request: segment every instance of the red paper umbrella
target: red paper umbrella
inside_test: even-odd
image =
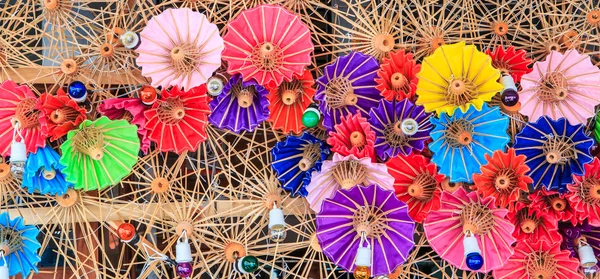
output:
[[[329,132],[329,138],[327,138],[327,143],[332,146],[331,150],[343,156],[353,155],[357,157],[358,159],[367,157],[371,158],[374,163],[376,160],[374,153],[375,132],[371,130],[371,128],[366,118],[365,118],[357,114],[355,115],[348,115],[341,119],[341,123],[334,126],[335,131]]]
[[[66,94],[62,89],[58,89],[56,95],[52,95],[46,93],[40,96],[40,101],[38,104],[38,109],[40,110],[39,119],[42,129],[42,133],[50,137],[50,140],[54,141],[62,137],[75,128],[79,126],[86,118],[86,111],[84,108],[80,108],[77,103]]]
[[[144,112],[146,119],[145,127],[149,132],[148,137],[153,141],[157,143],[160,151],[174,151],[179,154],[186,150],[195,151],[200,143],[207,139],[206,129],[207,121],[210,110],[207,103],[206,86],[203,85],[184,91],[174,86],[170,91],[163,90],[161,94],[161,99],[156,102],[151,109]]]
[[[290,81],[284,81],[278,86],[269,86],[269,108],[270,114],[268,120],[273,123],[273,128],[282,130],[286,133],[290,132],[300,133],[303,127],[302,120],[302,115],[311,102],[316,90],[313,86],[315,82],[310,71],[305,70],[302,75],[294,75],[294,79]]]
[[[487,163],[480,168],[481,173],[473,175],[474,184],[471,189],[477,191],[484,197],[493,196],[495,199],[495,205],[501,207],[512,209],[515,203],[518,199],[522,191],[528,192],[528,185],[534,181],[526,174],[530,169],[525,163],[526,157],[523,155],[516,156],[514,149],[511,148],[505,153],[500,150],[493,153],[493,155],[485,154]]]
[[[507,216],[515,226],[515,229],[512,235],[519,241],[526,241],[531,242],[541,240],[548,241],[552,243],[561,241],[562,237],[558,231],[558,221],[552,215],[535,213],[530,207],[532,205],[516,204],[516,210],[509,212]]]
[[[521,49],[517,51],[513,46],[509,46],[509,47],[505,49],[501,45],[493,50],[489,49],[485,51],[492,59],[492,66],[497,69],[501,71],[502,74],[510,74],[515,82],[520,82],[522,76],[532,71],[534,69],[528,67],[529,63],[530,65],[533,60],[526,58],[527,51]]]
[[[559,221],[570,221],[574,225],[578,224],[581,218],[582,213],[581,209],[575,208],[571,206],[571,202],[566,198],[565,194],[560,194],[555,191],[550,191],[545,189],[537,190],[529,196],[531,203],[530,207],[532,211],[537,213],[540,215],[550,215],[555,219]]]
[[[545,241],[538,241],[532,242],[522,241],[517,244],[513,255],[509,258],[507,263],[493,272],[493,277],[497,279],[572,279],[584,278],[578,271],[579,263],[577,259],[571,258],[569,250],[561,250],[559,241],[551,244]]]
[[[269,5],[261,5],[252,9],[247,10],[241,13],[227,25],[227,34],[223,37],[225,44],[225,48],[221,55],[228,63],[228,73],[233,74],[240,73],[246,81],[252,78],[264,86],[272,82],[277,86],[281,84],[283,80],[291,81],[293,74],[302,74],[305,67],[311,63],[311,53],[314,47],[309,29],[298,17],[281,6]]]
[[[428,158],[420,155],[411,154],[407,156],[400,155],[391,159],[386,163],[389,174],[395,178],[394,185],[395,192],[398,198],[409,206],[409,215],[417,222],[422,222],[430,211],[434,211],[439,209],[441,204],[441,184],[445,177],[443,174],[438,174],[436,165],[430,162]]]
[[[591,163],[584,165],[585,171],[583,176],[573,175],[574,183],[567,185],[568,192],[567,197],[569,200],[572,207],[579,211],[584,212],[581,216],[586,218],[589,224],[593,226],[600,226],[600,160],[596,157]]]
[[[22,137],[27,148],[27,152],[35,153],[38,147],[45,147],[45,137],[41,131],[43,123],[39,122],[39,112],[36,108],[38,100],[29,87],[24,85],[20,86],[11,80],[7,80],[0,85],[0,148],[2,156],[9,156],[11,145],[15,131],[15,127],[18,123],[18,132]]]
[[[395,99],[399,101],[406,98],[413,99],[418,81],[416,74],[421,70],[421,65],[416,63],[411,52],[406,54],[404,50],[398,50],[400,51],[390,53],[388,57],[382,59],[380,70],[377,72],[378,78],[374,79],[379,84],[375,87],[380,91],[382,96],[387,100],[392,101]]]

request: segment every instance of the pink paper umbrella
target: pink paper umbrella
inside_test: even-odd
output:
[[[372,276],[386,275],[394,272],[397,267],[405,262],[414,246],[413,240],[415,225],[414,221],[409,217],[407,205],[397,199],[393,191],[386,190],[376,185],[371,185],[366,187],[358,186],[347,189],[338,190],[332,198],[325,200],[322,211],[316,217],[317,237],[325,255],[337,265],[351,272],[355,266],[355,260],[362,238],[371,246],[371,272]]]
[[[547,56],[545,61],[537,62],[533,65],[533,72],[523,75],[521,85],[523,89],[520,93],[521,113],[528,116],[530,122],[534,122],[542,116],[546,115],[555,120],[564,117],[572,124],[586,123],[588,118],[594,116],[594,107],[600,103],[600,70],[592,64],[589,56],[578,52],[572,49],[563,54],[553,51]]]
[[[320,172],[313,172],[311,182],[306,188],[308,192],[307,199],[311,208],[316,212],[320,212],[322,203],[326,199],[332,197],[339,188],[348,189],[357,185],[364,185],[377,184],[387,190],[393,191],[394,178],[388,173],[386,164],[372,163],[369,157],[358,159],[353,155],[344,156],[335,153],[333,159],[324,161]]]
[[[221,66],[221,55],[224,45],[217,26],[209,22],[204,14],[185,8],[179,9],[168,9],[148,21],[147,26],[140,32],[141,43],[137,50],[139,56],[135,61],[142,69],[142,74],[152,79],[152,86],[167,88],[171,86],[180,86],[187,90],[205,83],[212,75],[215,70]]]
[[[506,219],[507,209],[498,209],[494,204],[494,197],[482,198],[475,192],[467,193],[464,188],[460,188],[453,193],[443,192],[440,210],[430,212],[424,223],[424,230],[432,248],[445,260],[462,270],[469,270],[466,263],[465,248],[471,248],[464,244],[466,235],[475,237],[484,264],[478,271],[486,273],[505,264],[508,259],[513,253],[512,245],[516,239],[511,235],[514,229],[513,224]]]

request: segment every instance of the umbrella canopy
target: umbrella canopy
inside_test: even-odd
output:
[[[147,154],[150,147],[151,140],[148,136],[148,130],[145,128],[146,118],[143,113],[150,107],[145,105],[140,98],[110,98],[102,101],[97,107],[98,112],[112,120],[125,119],[138,127],[138,136],[140,139],[141,145],[141,149],[144,154]]]
[[[374,161],[376,160],[374,151],[375,133],[365,118],[357,114],[355,115],[348,115],[342,118],[342,122],[334,126],[334,131],[329,132],[329,136],[327,139],[327,143],[332,147],[332,151],[344,156],[353,155],[358,159],[367,157]]]
[[[377,106],[377,102],[381,97],[378,90],[374,87],[377,85],[374,80],[376,77],[379,64],[375,58],[358,52],[351,52],[350,54],[336,58],[333,64],[329,65],[324,68],[324,75],[317,79],[318,88],[315,96],[315,100],[320,102],[318,107],[323,114],[323,126],[329,130],[332,130],[335,124],[339,124],[343,116],[360,113],[364,116],[367,116],[371,108]]]
[[[425,112],[423,107],[414,105],[414,103],[408,99],[400,101],[401,102],[381,100],[377,107],[373,107],[369,112],[370,118],[369,120],[376,135],[375,144],[375,150],[379,158],[384,161],[399,154],[408,155],[414,150],[421,151],[425,148],[425,141],[430,138],[429,134],[432,128],[430,120],[431,114]]]
[[[584,134],[585,127],[580,124],[576,125],[572,125],[564,118],[555,121],[544,115],[534,123],[530,123],[517,135],[514,147],[517,155],[525,155],[527,158],[526,163],[531,170],[528,175],[534,180],[533,185],[534,189],[542,185],[551,190],[556,190],[560,192],[565,192],[567,183],[572,183],[571,174],[582,175],[584,170],[582,167],[593,159],[589,152],[595,141]]]
[[[208,124],[208,114],[211,112],[208,106],[206,85],[189,89],[185,91],[174,86],[170,91],[163,90],[159,100],[153,104],[152,108],[148,109],[144,111],[145,121],[144,127],[148,132],[148,138],[158,145],[158,149],[164,152],[169,151],[173,151],[180,154],[186,151],[194,151],[198,149],[199,144],[207,139],[206,127]]]
[[[405,262],[414,245],[414,234],[415,224],[409,216],[407,205],[397,199],[393,191],[386,190],[376,185],[360,186],[338,190],[333,197],[328,199],[324,202],[322,211],[316,216],[317,232],[317,237],[322,248],[327,257],[340,267],[351,272],[355,266],[354,262],[357,250],[361,241],[361,236],[365,234],[372,249],[372,261],[371,272],[372,276],[385,275],[392,273],[400,265]]]
[[[337,189],[348,189],[357,185],[365,185],[376,184],[385,189],[393,191],[394,178],[389,175],[386,165],[377,163],[372,163],[370,158],[364,158],[358,159],[352,155],[345,156],[335,153],[332,160],[327,160],[323,162],[320,172],[313,172],[312,179],[306,189],[308,192],[307,199],[311,208],[316,212],[321,211],[321,205],[325,199],[333,197]]]
[[[106,117],[102,117],[94,121],[85,120],[77,130],[69,131],[67,140],[61,145],[62,156],[59,162],[66,167],[63,172],[66,176],[67,182],[73,183],[75,189],[93,190],[100,189],[116,184],[124,177],[128,175],[137,161],[140,144],[137,134],[137,127],[124,120],[110,120]]]
[[[491,108],[486,105],[479,111],[472,107],[465,112],[457,109],[452,116],[442,112],[439,118],[430,118],[434,127],[431,135],[433,142],[429,143],[429,148],[433,153],[432,161],[440,167],[440,172],[448,177],[451,182],[472,182],[472,175],[481,172],[480,167],[486,162],[485,154],[491,154],[497,150],[503,151],[510,139],[506,132],[508,125],[508,118],[501,114],[498,107]]]
[[[534,242],[540,240],[544,240],[551,243],[558,242],[562,239],[558,231],[558,222],[553,215],[539,213],[531,209],[531,204],[517,203],[515,210],[510,211],[507,216],[514,226],[514,230],[512,234],[518,241]]]
[[[442,191],[441,184],[446,176],[437,172],[437,166],[429,161],[429,159],[421,155],[410,154],[409,156],[400,155],[389,160],[386,164],[389,174],[394,177],[394,188],[398,199],[406,203],[409,207],[409,213],[412,219],[416,222],[422,222],[430,211],[434,211],[439,209],[441,205],[441,195]]]
[[[86,118],[86,110],[82,108],[60,88],[56,91],[56,95],[52,95],[47,93],[41,95],[36,108],[40,111],[39,116],[39,120],[41,124],[43,135],[50,136],[50,140],[54,141],[66,135],[69,131],[74,129],[80,125]]]
[[[560,249],[560,243],[549,244],[548,242],[542,240],[533,242],[525,241],[518,242],[514,253],[505,265],[493,271],[494,278],[499,279],[526,279],[530,278],[553,279],[578,279],[584,277],[578,271],[579,263],[576,259],[569,257],[569,251]]]
[[[600,227],[596,227],[591,225],[584,221],[582,224],[575,225],[567,223],[559,223],[559,231],[563,239],[561,245],[561,249],[567,250],[571,253],[570,256],[575,258],[578,257],[578,250],[579,242],[583,240],[592,247],[593,250],[596,257],[600,256]]]
[[[421,69],[421,65],[416,63],[411,53],[403,49],[393,52],[391,52],[381,60],[381,65],[379,70],[377,73],[378,78],[374,79],[377,83],[376,87],[384,98],[389,101],[400,101],[406,98],[413,100],[417,86],[418,81],[417,74]]]
[[[467,193],[464,188],[459,188],[454,193],[442,192],[441,209],[429,213],[423,225],[427,237],[433,250],[437,252],[442,258],[462,270],[469,270],[465,262],[466,257],[462,241],[466,233],[470,232],[474,235],[480,248],[484,263],[480,271],[486,273],[504,265],[513,252],[512,244],[516,241],[511,235],[514,227],[505,217],[508,210],[495,207],[493,198],[482,198],[475,192]]]
[[[269,101],[267,97],[268,91],[253,80],[243,81],[242,76],[238,74],[231,77],[229,81],[223,88],[223,92],[210,102],[210,108],[212,112],[209,117],[210,123],[222,129],[227,129],[239,133],[244,130],[249,131],[254,130],[259,124],[267,119],[269,115]]]
[[[39,110],[35,108],[38,100],[29,87],[25,85],[20,86],[11,80],[5,80],[0,86],[0,148],[2,156],[9,156],[15,130],[16,123],[18,123],[19,133],[23,138],[28,153],[37,151],[38,147],[44,147],[46,143],[45,137],[42,132],[42,124],[39,120]]]
[[[588,118],[592,117],[595,113],[594,107],[600,103],[600,86],[597,82],[600,78],[600,69],[592,64],[589,55],[580,54],[574,49],[570,49],[563,54],[553,50],[544,61],[534,63],[532,72],[522,77],[521,85],[523,89],[520,93],[520,100],[522,104],[521,112],[529,117],[529,122],[537,121],[540,117],[547,116],[555,120],[565,117],[571,124],[586,123]]]
[[[580,208],[574,208],[564,194],[559,193],[555,191],[550,191],[542,188],[533,192],[529,197],[531,201],[530,207],[532,211],[542,215],[546,214],[550,215],[555,219],[561,222],[570,222],[575,225],[585,218]]]
[[[529,167],[525,163],[526,157],[522,155],[517,156],[514,149],[510,148],[505,153],[499,150],[494,152],[491,157],[489,154],[484,155],[487,163],[480,168],[481,173],[473,175],[474,185],[470,186],[472,190],[476,191],[484,197],[491,196],[495,198],[495,205],[501,207],[512,209],[522,193],[529,191],[528,185],[534,181],[526,175],[529,171]]]
[[[0,213],[0,251],[3,252],[3,258],[0,258],[0,265],[8,265],[9,275],[14,276],[20,273],[23,278],[27,278],[31,271],[38,272],[37,264],[41,261],[37,251],[41,246],[37,239],[39,232],[37,227],[30,225],[24,225],[24,221],[22,217],[17,217],[12,220],[7,212]]]
[[[600,159],[596,158],[592,162],[584,166],[585,171],[583,175],[573,175],[573,183],[567,185],[568,192],[566,196],[569,201],[571,206],[582,213],[582,215],[592,226],[600,226]]]
[[[269,109],[270,113],[268,121],[273,123],[273,128],[281,130],[286,133],[291,132],[296,133],[300,133],[304,127],[302,123],[302,116],[305,110],[310,104],[316,91],[313,87],[315,82],[310,71],[306,70],[301,74],[295,74],[291,81],[284,81],[278,86],[269,86]]]
[[[522,49],[517,50],[514,46],[509,46],[505,48],[503,46],[499,46],[493,49],[486,49],[484,52],[492,58],[492,66],[500,71],[502,75],[507,74],[511,76],[515,82],[520,82],[523,75],[531,72],[533,69],[528,67],[532,60],[527,57],[527,52]]]
[[[233,74],[241,74],[245,82],[253,79],[263,86],[273,83],[274,87],[280,85],[283,80],[291,81],[294,74],[302,74],[305,67],[311,64],[311,54],[314,48],[309,28],[302,22],[298,16],[278,5],[261,5],[251,9],[245,10],[227,24],[228,33],[224,36],[225,46],[222,55],[228,66],[228,73]]]
[[[299,136],[288,136],[285,141],[277,143],[271,151],[273,159],[271,163],[273,170],[277,173],[277,177],[281,183],[281,187],[295,195],[307,196],[306,186],[310,183],[311,179],[312,173],[321,169],[322,162],[326,159],[329,154],[329,149],[325,143],[317,138],[306,132]]]
[[[503,89],[502,85],[496,81],[500,78],[500,72],[492,66],[490,57],[484,53],[477,50],[474,45],[465,45],[465,41],[453,44],[448,44],[438,47],[432,55],[424,58],[421,69],[418,75],[419,80],[416,92],[418,97],[417,104],[424,106],[427,112],[435,112],[440,115],[444,112],[452,117],[458,107],[464,113],[473,105],[477,110],[481,110],[485,102],[489,101],[495,94]]]
[[[65,167],[59,163],[60,155],[49,146],[45,146],[47,147],[39,148],[37,152],[28,156],[25,167],[25,174],[23,178],[22,185],[27,188],[30,193],[38,192],[45,195],[57,195],[61,196],[65,194],[68,188],[73,186],[65,181],[65,176],[62,172]]]

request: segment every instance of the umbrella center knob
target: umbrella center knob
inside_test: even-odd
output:
[[[113,55],[114,53],[114,48],[111,44],[107,43],[105,43],[100,46],[100,54],[105,57],[109,57]]]
[[[557,197],[552,198],[551,203],[553,209],[560,212],[565,210],[567,206],[566,200],[557,196]]]
[[[596,24],[600,23],[600,10],[592,10],[594,11],[590,11],[586,16],[586,18],[589,24],[592,25],[598,25]]]
[[[20,231],[17,231],[7,227],[0,229],[0,233],[3,237],[3,242],[0,246],[0,251],[4,253],[4,256],[8,258],[9,254],[22,249],[23,243],[23,238]]]
[[[151,183],[151,188],[154,193],[163,193],[169,190],[170,186],[169,182],[166,178],[162,177],[157,177],[153,179]]]
[[[274,204],[279,208],[281,208],[282,204],[282,200],[281,195],[280,193],[267,193],[265,196],[265,207],[271,210],[274,208]]]
[[[201,62],[197,61],[203,56],[197,46],[189,43],[185,43],[176,46],[171,49],[170,54],[171,60],[176,73],[179,74],[188,74],[196,70],[196,65]]]
[[[244,256],[246,256],[246,251],[243,245],[239,243],[235,242],[231,242],[227,244],[226,245],[224,249],[224,257],[228,262],[233,263],[235,262],[236,258],[240,258]]]
[[[268,42],[265,42],[260,48],[260,52],[262,56],[267,57],[274,53],[275,47],[272,43]]]
[[[424,189],[423,185],[414,183],[409,186],[407,191],[409,195],[413,197],[418,198],[422,197],[424,193]]]
[[[174,109],[172,113],[173,113],[173,118],[177,120],[180,120],[184,118],[185,116],[185,109],[183,108],[177,108],[175,109]]]
[[[9,165],[3,162],[4,163],[0,163],[0,181],[4,183],[11,179],[12,178]]]
[[[162,122],[168,124],[175,124],[181,121],[185,116],[185,105],[182,100],[178,97],[170,97],[163,102],[159,102],[159,107],[158,105],[157,111],[158,119]]]
[[[560,38],[560,42],[566,46],[564,47],[570,48],[575,44],[577,43],[579,36],[578,32],[577,32],[574,30],[569,30]]]
[[[378,34],[373,37],[372,42],[373,48],[382,54],[382,55],[390,51],[394,48],[395,44],[395,40],[393,36],[390,34]]]
[[[44,0],[44,7],[49,10],[57,10],[57,9],[59,6],[59,0]]]
[[[330,80],[327,84],[325,88],[325,100],[329,106],[335,109],[339,109],[349,105],[356,105],[357,100],[352,84],[346,77],[337,77]]]
[[[463,145],[469,145],[472,141],[472,137],[471,133],[467,132],[468,131],[464,131],[460,133],[458,138],[458,142]]]
[[[508,25],[506,22],[496,22],[493,27],[494,31],[495,34],[499,36],[503,36],[507,34],[509,30]]]
[[[561,101],[566,99],[568,95],[568,90],[564,88],[557,88],[555,91],[555,95],[557,100]]]
[[[302,158],[298,164],[299,169],[302,171],[307,171],[313,166],[313,162],[306,158]]]
[[[549,151],[551,152],[547,152],[546,157],[547,162],[551,164],[556,164],[560,162],[562,157],[560,153],[555,151]]]
[[[65,122],[66,118],[65,111],[64,113],[63,109],[57,109],[51,113],[50,118],[53,123],[58,124]]]
[[[527,220],[523,220],[520,225],[522,231],[529,234],[533,233],[537,227],[537,223],[535,220],[529,219],[525,219]]]
[[[590,196],[597,200],[600,200],[600,181],[589,181],[590,182],[591,186],[589,188],[589,192]],[[587,181],[585,181],[585,182],[589,182]]]
[[[408,84],[408,80],[407,79],[402,73],[398,72],[397,72],[393,74],[392,75],[390,79],[391,85],[392,90],[397,91],[404,91],[405,93],[409,93],[411,89],[406,88]]]
[[[355,106],[357,104],[358,100],[357,96],[353,93],[348,93],[345,98],[344,102],[346,106]]]
[[[243,108],[249,108],[253,103],[253,95],[251,91],[247,89],[242,89],[239,93],[237,97],[237,101],[239,106]]]
[[[365,144],[365,139],[364,134],[358,131],[355,131],[350,134],[350,142],[352,146],[359,148],[364,146]]]
[[[377,238],[383,233],[384,233],[387,227],[387,223],[382,215],[381,209],[371,206],[364,206],[355,211],[353,215],[353,224],[356,232],[360,235],[364,233],[369,237]]]
[[[441,185],[442,185],[443,190],[448,192],[451,193],[452,193],[463,186],[463,183],[461,182],[454,183],[450,182],[448,177],[446,178],[445,178]]]
[[[193,237],[194,233],[194,227],[192,223],[188,221],[182,221],[178,223],[176,227],[176,235],[180,236],[183,232],[185,230],[188,237],[191,238]]]
[[[14,118],[12,120],[13,128],[18,121],[20,129],[30,129],[35,128],[39,126],[39,111],[35,109],[37,101],[35,98],[27,98],[20,101],[17,105]]]
[[[56,196],[56,200],[59,205],[63,207],[70,207],[74,205],[78,200],[79,198],[79,194],[76,190],[72,189],[68,189],[66,193],[62,196],[58,195]]]
[[[497,189],[500,189],[505,190],[510,188],[511,184],[511,178],[505,175],[498,175],[495,179],[495,185]]]
[[[316,233],[313,233],[310,238],[310,247],[314,250],[318,252],[322,252],[322,248],[318,240]]]
[[[73,59],[66,59],[64,60],[63,60],[60,66],[61,71],[66,75],[73,75],[77,72],[78,68],[78,66],[75,60]]]
[[[494,216],[490,209],[486,206],[482,204],[478,203],[471,203],[464,206],[461,211],[460,215],[460,219],[463,226],[463,232],[467,232],[469,231],[475,234],[483,235],[489,233],[495,225]]]
[[[367,176],[367,171],[366,167],[357,160],[349,160],[339,161],[332,171],[332,175],[336,182],[344,189],[349,189],[357,185],[363,184],[366,180]]]
[[[56,171],[53,169],[45,169],[45,167],[42,171],[42,175],[44,179],[49,180],[50,180],[54,179],[56,175]]]
[[[461,106],[466,104],[470,102],[477,94],[477,89],[475,85],[470,81],[461,77],[453,77],[451,81],[450,81],[444,94],[445,96],[445,100],[450,104],[456,106]]]
[[[422,201],[428,201],[432,198],[434,193],[437,189],[438,183],[434,176],[426,172],[424,172],[417,175],[411,184],[407,189],[409,195]]]
[[[170,53],[171,57],[174,61],[183,61],[185,58],[185,51],[180,47],[174,47],[171,51]]]
[[[299,92],[295,90],[289,90],[290,89],[283,91],[283,93],[281,95],[282,102],[286,105],[288,105],[289,106],[294,104],[299,95]]]
[[[557,43],[550,43],[549,45],[548,43],[547,50],[548,52],[555,51],[560,51],[561,48],[559,44]]]
[[[99,160],[103,159],[105,143],[104,138],[102,131],[98,128],[94,127],[86,127],[76,132],[76,133],[72,138],[73,145],[75,150],[79,152],[87,155],[94,160]]]
[[[434,51],[439,47],[443,46],[445,43],[445,41],[443,37],[434,37],[433,39],[432,37],[430,44],[431,49],[432,53]]]
[[[266,42],[262,44],[255,47],[252,52],[251,57],[252,64],[256,67],[265,71],[270,72],[279,70],[283,65],[283,59],[284,55],[281,49],[276,45],[270,42]]]
[[[302,158],[299,163],[298,166],[302,171],[307,171],[311,169],[314,165],[317,160],[319,159],[321,150],[320,148],[320,144],[318,143],[310,143],[303,146],[303,153]]]
[[[518,112],[519,111],[521,107],[521,103],[519,101],[518,103],[512,106],[508,106],[503,103],[501,103],[501,108],[503,112],[508,113],[513,113],[513,114]],[[510,115],[513,117],[516,117],[514,116]]]
[[[568,95],[568,80],[563,73],[559,72],[552,72],[545,75],[539,83],[538,98],[544,102],[554,102],[561,101],[566,99]]]

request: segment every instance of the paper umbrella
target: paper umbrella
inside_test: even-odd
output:
[[[329,149],[325,143],[305,131],[301,136],[288,136],[285,141],[277,143],[271,152],[273,158],[271,164],[272,167],[277,174],[277,178],[281,181],[281,187],[295,195],[307,196],[306,186],[310,183],[312,172],[321,170],[321,164],[327,157],[329,153]]]
[[[25,176],[24,174],[22,185],[27,188],[30,193],[38,192],[44,195],[56,195],[61,196],[65,194],[70,184],[66,182],[64,174],[62,172],[65,167],[59,163],[60,155],[55,150],[48,146],[41,148],[39,148],[37,152],[28,156],[25,167]]]
[[[335,125],[334,130],[329,132],[329,136],[327,139],[327,143],[332,146],[331,150],[343,156],[354,155],[359,159],[368,157],[375,161],[376,159],[374,150],[375,134],[367,120],[367,119],[357,114],[353,115],[348,115],[342,118],[341,123]]]
[[[39,117],[39,121],[44,124],[41,125],[43,134],[50,136],[50,140],[54,141],[66,135],[69,131],[74,129],[86,119],[86,110],[82,108],[61,89],[59,88],[56,93],[56,95],[46,93],[41,95],[37,107],[40,111]]]
[[[528,73],[532,71],[532,69],[528,67],[532,60],[526,57],[527,53],[524,49],[516,50],[512,45],[506,48],[499,46],[494,49],[486,49],[485,53],[489,55],[492,59],[492,66],[500,71],[502,75],[508,74],[512,77],[515,82],[520,82],[523,75]]]
[[[386,165],[377,163],[372,163],[370,158],[357,159],[354,155],[344,156],[334,153],[332,160],[327,160],[323,162],[320,172],[313,172],[311,182],[307,187],[308,194],[306,198],[309,203],[311,208],[316,212],[320,212],[323,201],[328,198],[332,197],[338,189],[348,189],[357,185],[367,185],[376,184],[387,190],[393,191],[394,178],[389,175]]]
[[[347,189],[339,189],[333,197],[324,201],[322,211],[316,215],[317,237],[325,255],[338,266],[352,272],[355,266],[356,253],[364,238],[372,250],[372,266],[370,267],[372,276],[385,275],[392,273],[400,265],[405,262],[414,245],[414,235],[415,224],[409,216],[407,205],[397,199],[393,191],[386,190],[376,185],[358,186]]]
[[[463,239],[468,235],[474,236],[480,249],[483,260],[483,265],[479,271],[486,273],[504,265],[513,252],[512,244],[516,241],[511,234],[515,228],[505,217],[508,211],[507,209],[497,208],[494,204],[494,198],[481,198],[476,191],[468,193],[464,188],[459,188],[454,193],[442,192],[441,209],[429,213],[423,225],[425,233],[433,250],[437,252],[441,258],[449,262],[458,268],[464,270],[469,270],[466,261],[467,257],[463,243]]]
[[[388,56],[382,59],[380,68],[377,73],[378,77],[374,80],[378,83],[376,87],[384,98],[389,101],[395,100],[400,101],[406,98],[413,99],[414,97],[418,81],[417,74],[421,69],[421,65],[416,63],[411,53],[405,52],[403,49],[395,52],[390,52]]]
[[[431,136],[433,142],[429,143],[429,149],[433,152],[432,161],[440,168],[440,172],[448,177],[451,182],[472,182],[472,175],[480,172],[480,167],[486,162],[485,155],[490,154],[497,150],[503,150],[510,139],[507,134],[508,118],[501,114],[498,107],[490,108],[485,104],[479,112],[475,107],[471,107],[465,112],[457,109],[451,117],[442,111],[440,118],[430,118],[434,126]]]
[[[513,224],[515,228],[512,234],[518,241],[522,241],[533,242],[543,240],[553,243],[558,242],[562,239],[558,231],[558,222],[553,215],[538,213],[530,208],[530,204],[526,205],[523,203],[517,203],[515,210],[509,211],[507,217]]]
[[[97,107],[98,112],[112,120],[116,120],[123,119],[128,120],[131,124],[135,124],[138,128],[138,135],[140,139],[141,147],[141,151],[145,154],[148,152],[151,142],[148,136],[148,131],[145,127],[146,119],[144,113],[149,107],[143,103],[142,98],[112,98],[103,100]]]
[[[542,215],[546,214],[551,216],[560,222],[569,222],[574,225],[579,224],[583,216],[579,208],[574,208],[564,194],[559,193],[555,191],[549,191],[543,188],[542,188],[529,195],[531,202],[529,206],[532,211]]]
[[[302,120],[302,116],[305,110],[311,103],[316,90],[313,88],[314,82],[312,74],[309,70],[305,70],[303,74],[295,75],[291,81],[284,81],[278,86],[268,86],[269,94],[269,108],[270,114],[268,120],[273,123],[273,129],[280,129],[285,133],[291,132],[296,133],[300,133],[303,127]]]
[[[7,265],[9,270],[9,276],[16,276],[19,272],[23,278],[27,278],[31,271],[38,272],[37,263],[41,261],[37,251],[41,246],[37,238],[40,231],[35,226],[29,225],[25,225],[22,217],[17,217],[12,220],[7,212],[0,213],[0,265]]]
[[[140,149],[140,143],[137,134],[137,127],[124,120],[110,120],[106,117],[102,117],[94,121],[87,120],[82,123],[78,129],[68,132],[68,138],[61,146],[62,156],[59,163],[65,166],[64,172],[67,182],[74,184],[74,189],[92,190],[104,188],[115,184],[130,173],[132,168],[138,160],[138,153]]]
[[[186,8],[176,9],[165,9],[161,14],[152,17],[140,33],[141,42],[136,51],[140,54],[135,61],[142,69],[142,75],[151,78],[153,87],[161,86],[166,89],[172,86],[179,86],[187,90],[205,83],[221,65],[221,52],[224,47],[223,40],[220,36],[218,27],[214,24],[210,23],[204,14]]]
[[[559,231],[563,238],[563,240],[561,243],[561,249],[567,250],[571,253],[571,257],[577,258],[579,253],[579,244],[589,245],[592,249],[592,253],[596,258],[600,253],[600,227],[596,227],[592,226],[586,222],[576,225],[571,224],[567,223],[563,223],[559,224]],[[580,262],[581,261],[585,260],[580,258]],[[582,240],[585,243],[581,243]]]
[[[600,159],[595,158],[592,162],[584,166],[584,175],[573,175],[573,183],[567,185],[567,191],[568,189],[567,198],[569,199],[571,206],[580,211],[589,223],[594,226],[600,227]]]

